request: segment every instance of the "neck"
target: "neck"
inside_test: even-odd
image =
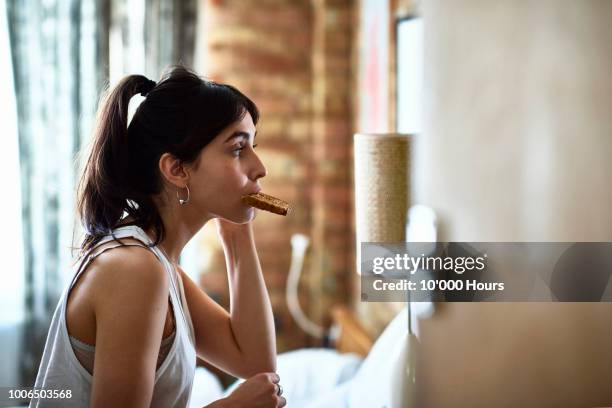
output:
[[[164,226],[165,233],[163,238],[157,245],[173,265],[178,265],[180,256],[182,251],[185,246],[210,218],[203,220],[192,215],[189,209],[176,203],[176,205],[163,207],[160,211],[160,216]],[[156,237],[153,227],[145,231],[154,242]],[[126,217],[125,224],[133,221],[133,217]]]

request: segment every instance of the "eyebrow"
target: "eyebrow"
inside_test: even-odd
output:
[[[226,140],[224,143],[226,143],[233,139],[238,137],[242,137],[247,139],[251,136],[250,135],[248,132],[240,131],[236,131],[230,135]],[[254,134],[253,138],[254,140],[257,135],[257,129]]]

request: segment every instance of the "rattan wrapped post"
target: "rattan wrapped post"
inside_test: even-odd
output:
[[[405,242],[406,217],[410,199],[409,168],[410,146],[410,136],[399,134],[354,134],[354,166],[356,229],[356,248],[357,272],[360,274],[361,242]]]

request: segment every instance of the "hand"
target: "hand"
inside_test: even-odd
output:
[[[260,373],[248,379],[238,387],[226,399],[228,406],[234,407],[270,408],[279,408],[286,406],[286,399],[278,394],[280,377],[275,373]]]

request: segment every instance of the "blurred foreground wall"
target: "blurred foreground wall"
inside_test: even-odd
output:
[[[426,129],[415,147],[415,202],[432,206],[441,219],[440,240],[451,241],[612,241],[612,74],[612,1],[552,1],[524,2],[463,0],[450,2],[423,1],[425,23]],[[434,317],[421,323],[420,407],[462,406],[612,406],[612,304],[599,303],[529,304],[458,304],[443,304]]]

